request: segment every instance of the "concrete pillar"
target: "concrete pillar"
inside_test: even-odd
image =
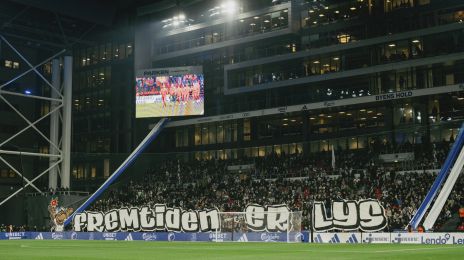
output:
[[[62,147],[63,159],[61,171],[61,188],[70,188],[71,155],[71,134],[72,132],[71,127],[72,97],[72,56],[64,56],[63,93],[63,116]]]
[[[59,142],[59,110],[50,115],[50,138],[51,142],[58,146]],[[60,89],[61,76],[60,71],[60,61],[58,58],[52,60],[52,84],[55,89],[59,91]],[[53,189],[57,189],[58,171],[58,165],[50,170],[49,175],[49,188]],[[52,145],[50,145],[49,153],[54,155],[58,155],[59,151]],[[55,164],[58,158],[52,156],[49,160],[49,165],[50,167]],[[54,109],[60,104],[56,101],[51,101],[50,111]],[[59,99],[58,93],[55,91],[51,91],[51,97],[55,99]]]

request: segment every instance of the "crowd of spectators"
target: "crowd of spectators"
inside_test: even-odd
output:
[[[217,160],[185,162],[169,161],[145,174],[143,179],[132,180],[127,184],[121,184],[110,191],[101,199],[94,203],[92,210],[103,211],[121,207],[161,204],[166,204],[171,207],[176,206],[189,209],[217,208],[221,211],[243,211],[247,204],[254,203],[263,205],[286,204],[292,211],[301,211],[303,215],[302,229],[310,229],[309,212],[313,201],[324,201],[327,206],[331,200],[356,200],[370,198],[376,198],[384,205],[389,224],[386,231],[404,230],[431,186],[436,174],[432,171],[418,170],[403,172],[396,169],[373,165],[369,165],[369,157],[365,154],[347,153],[337,158],[339,167],[335,170],[327,166],[326,160],[315,160],[302,154],[261,157],[237,160]],[[450,197],[436,226],[437,229],[453,216],[464,203],[462,188],[455,188]],[[231,171],[227,166],[234,165],[250,165],[254,167],[241,171]],[[464,178],[460,178],[455,187],[462,187]],[[354,171],[355,167],[366,167],[361,171]]]
[[[411,144],[407,142],[394,146],[389,143],[378,140],[368,144],[366,149],[361,149],[356,151],[335,149],[336,164],[333,160],[331,151],[320,152],[306,155],[298,151],[294,155],[274,154],[263,157],[226,160],[208,160],[184,162],[174,160],[166,161],[136,178],[129,181],[121,181],[106,192],[104,196],[93,204],[91,211],[107,211],[113,208],[160,204],[166,204],[171,207],[177,206],[187,209],[217,208],[221,211],[243,211],[248,203],[257,203],[262,205],[287,204],[292,211],[301,211],[303,215],[302,229],[310,229],[309,212],[312,201],[324,201],[327,206],[331,200],[356,200],[370,198],[378,199],[384,206],[389,223],[386,231],[404,230],[430,188],[437,172],[429,169],[439,169],[444,161],[449,150],[452,140],[431,145]],[[464,178],[460,177],[436,223],[435,230],[439,229],[457,214],[464,204],[464,195],[463,190]],[[378,161],[378,155],[385,153],[405,153],[415,153],[414,167],[409,168],[399,164],[386,164]],[[0,231],[42,231],[48,228],[4,225],[0,225]],[[69,193],[69,190],[50,190],[48,194]],[[464,216],[458,222],[457,229],[464,229]]]

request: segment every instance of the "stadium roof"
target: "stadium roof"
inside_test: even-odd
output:
[[[142,5],[164,2],[160,0],[118,0],[114,1],[108,0],[69,0],[65,1],[57,0],[7,0],[0,3],[0,30],[1,34],[22,44],[28,45],[36,48],[47,49],[56,49],[71,45],[75,43],[93,44],[85,37],[97,27],[110,27],[117,23],[121,13],[134,12],[136,7]]]

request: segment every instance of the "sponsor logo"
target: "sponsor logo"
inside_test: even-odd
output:
[[[240,242],[248,242],[248,239],[245,233],[243,234],[242,235],[237,241]]]
[[[376,236],[374,237],[372,233],[370,233],[363,239],[363,243],[388,243],[390,239],[388,235],[380,236]]]
[[[175,241],[175,233],[171,232],[168,234],[168,241]]]
[[[78,238],[78,234],[76,232],[72,232],[70,237],[72,241],[73,240],[76,240]]]
[[[386,94],[378,95],[375,96],[375,100],[378,101],[391,100],[405,98],[414,96],[412,91],[404,91],[402,92],[390,93]]]
[[[10,240],[15,240],[22,239],[25,235],[25,233],[23,232],[8,232],[10,233],[5,233],[5,237],[9,239]]]
[[[42,233],[40,233],[34,238],[37,240],[43,240],[44,238]]]
[[[275,242],[279,240],[279,235],[274,233],[262,233],[260,238],[261,238],[262,241],[269,242]]]
[[[357,238],[355,234],[352,234],[346,242],[347,243],[359,243]]]
[[[112,233],[104,232],[102,236],[104,240],[116,240],[116,233]]]
[[[143,233],[142,236],[143,240],[148,241],[153,241],[157,240],[157,238],[156,234],[152,233]]]
[[[320,234],[317,234],[314,238],[314,242],[317,243],[323,243],[324,242]]]
[[[52,239],[57,240],[62,240],[64,238],[63,233],[57,233],[53,232],[52,235]]]
[[[127,241],[133,241],[133,238],[130,232],[124,240]]]
[[[299,232],[296,234],[295,234],[294,238],[294,242],[297,242],[304,241],[304,237],[303,233]]]
[[[329,243],[340,243],[340,240],[338,234],[335,234],[329,241]]]
[[[447,233],[442,236],[441,235],[435,238],[428,238],[425,235],[421,236],[421,243],[424,244],[447,244],[447,243],[450,239],[451,235],[448,233]]]
[[[225,238],[226,240],[226,233],[210,233],[209,235],[209,239],[213,241],[216,241],[223,242]]]
[[[392,240],[391,242],[394,243],[414,243],[419,244],[420,242],[419,237],[405,236],[404,238],[401,233],[398,233]]]

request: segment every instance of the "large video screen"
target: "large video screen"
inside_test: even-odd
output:
[[[202,67],[179,67],[175,68],[168,68],[141,70],[137,72],[136,79],[136,118],[161,117],[183,116],[200,115],[204,115],[204,79]]]

